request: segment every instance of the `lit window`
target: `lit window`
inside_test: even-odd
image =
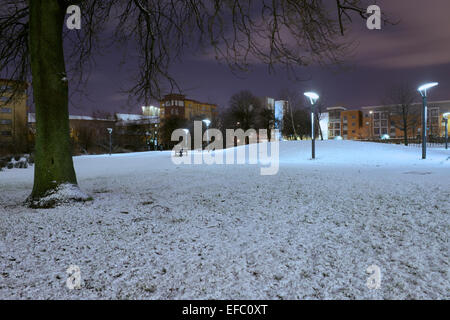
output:
[[[12,109],[10,108],[1,108],[0,111],[2,113],[12,113]]]

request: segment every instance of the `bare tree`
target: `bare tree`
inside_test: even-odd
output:
[[[259,118],[258,118],[263,111],[262,101],[254,95],[249,91],[244,90],[237,93],[232,96],[229,103],[230,105],[228,112],[228,117],[231,121],[230,128],[241,128],[245,131],[251,128],[254,129],[259,129]]]
[[[76,143],[83,153],[88,154],[90,149],[95,146],[97,137],[96,132],[96,128],[92,121],[85,120],[83,121],[78,121],[73,127],[74,139]]]
[[[137,45],[139,73],[129,92],[146,103],[152,98],[159,98],[163,85],[180,90],[168,71],[173,60],[180,57],[185,47],[197,41],[203,48],[211,50],[217,59],[225,61],[233,70],[248,70],[252,62],[257,61],[267,64],[270,71],[279,64],[292,74],[295,67],[308,65],[312,63],[339,63],[348,47],[338,38],[350,21],[352,13],[368,18],[362,0],[335,0],[334,12],[319,0],[253,0],[108,0],[0,0],[0,74],[6,78],[32,82],[32,87],[36,112],[36,158],[34,187],[29,199],[31,206],[41,205],[40,199],[52,192],[61,184],[78,185],[71,155],[68,113],[69,85],[76,85],[86,78],[86,65],[92,67],[93,57],[102,40],[119,43],[124,47],[128,44]],[[71,5],[80,5],[83,19],[81,31],[73,31],[64,29],[67,8]],[[106,26],[112,27],[113,31],[105,30]]]
[[[416,97],[415,91],[411,85],[407,83],[403,83],[395,86],[388,90],[385,101],[385,104],[389,104],[388,110],[391,114],[390,120],[392,125],[403,132],[404,140],[404,144],[408,146],[408,134],[417,127],[419,119],[420,119],[418,107],[413,105]]]
[[[289,88],[285,88],[280,91],[279,96],[280,100],[281,99],[288,102],[287,110],[283,116],[284,120],[283,135],[288,136],[293,136],[296,140],[299,135],[297,131],[298,122],[297,125],[295,120],[299,120],[302,118],[298,116],[301,114],[297,112],[297,117],[293,116],[297,110],[304,108],[303,100],[303,95],[301,95],[301,90],[294,90]],[[303,123],[303,119],[301,122]]]

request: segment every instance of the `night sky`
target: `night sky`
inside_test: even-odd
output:
[[[281,70],[274,75],[269,74],[266,65],[255,65],[252,72],[243,74],[238,78],[229,71],[228,67],[217,62],[206,56],[189,54],[180,62],[173,65],[172,74],[189,97],[197,100],[215,103],[222,107],[226,107],[231,96],[240,90],[248,89],[258,96],[270,96],[276,98],[283,87],[301,91],[315,90],[326,97],[327,106],[344,105],[350,108],[381,104],[390,86],[407,81],[414,85],[418,85],[428,81],[438,81],[441,85],[433,90],[429,100],[450,100],[450,0],[433,0],[429,1],[417,0],[377,1],[383,13],[387,13],[393,20],[399,20],[400,24],[383,26],[381,30],[368,30],[364,21],[355,16],[348,38],[354,40],[358,45],[352,56],[348,58],[347,67],[336,72],[327,68],[314,66],[298,70],[298,75],[307,80],[302,82],[294,82]],[[120,65],[122,54],[116,47],[103,52],[97,60],[97,65],[91,71],[91,76],[84,91],[85,97],[75,93],[71,99],[71,114],[90,114],[94,110],[101,110],[111,112],[138,113],[143,102],[129,102],[127,94],[120,92],[129,87],[136,67],[130,64]],[[155,100],[153,104],[158,105]]]

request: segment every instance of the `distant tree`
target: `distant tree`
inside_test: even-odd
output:
[[[165,148],[168,149],[174,148],[173,147],[179,142],[175,142],[171,141],[171,137],[174,130],[178,129],[182,129],[187,127],[187,122],[183,117],[177,116],[172,116],[163,120],[160,130],[160,137],[162,141],[161,141]]]
[[[96,145],[97,134],[96,133],[96,128],[92,121],[88,121],[84,120],[85,121],[80,121],[75,125],[73,127],[73,132],[75,136],[74,138],[76,143],[83,153],[88,154],[90,149]]]
[[[407,83],[402,83],[394,86],[388,90],[384,103],[390,105],[387,109],[391,114],[391,124],[403,132],[404,140],[404,144],[408,146],[408,135],[410,131],[414,132],[420,118],[419,108],[413,105],[416,98],[416,93],[413,87]]]
[[[231,128],[241,128],[245,131],[249,129],[255,129],[259,128],[260,121],[260,117],[263,111],[263,106],[261,100],[249,91],[245,90],[237,93],[232,96],[229,103],[228,117],[228,121],[231,121]]]
[[[289,88],[285,88],[280,91],[279,96],[283,100],[288,101],[288,107],[284,115],[283,136],[293,137],[295,139],[299,138],[302,139],[307,136],[311,136],[311,121],[310,110],[305,103],[305,98],[301,89],[295,90]],[[316,128],[317,131],[317,125]]]
[[[258,129],[263,129],[267,130],[267,137],[270,141],[271,140],[272,134],[272,128],[274,128],[275,124],[275,114],[273,110],[266,108],[262,108],[259,113],[259,122]]]

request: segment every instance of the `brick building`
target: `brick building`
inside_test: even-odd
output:
[[[383,106],[369,106],[360,108],[360,110],[348,110],[342,106],[326,108],[329,115],[328,126],[328,138],[332,139],[339,136],[345,139],[354,140],[375,139],[389,136],[389,138],[404,138],[404,128],[401,106],[395,105],[387,105]],[[445,132],[445,128],[443,122],[443,115],[450,111],[450,101],[437,101],[428,103],[427,114],[427,125],[428,135],[436,137],[444,136]],[[422,107],[422,103],[414,103],[408,108],[407,125],[407,131],[408,138],[415,138],[419,136],[421,131]]]
[[[26,89],[28,85],[22,82],[0,79],[0,154],[13,151],[16,152],[21,152],[27,150],[27,100],[28,98]],[[14,91],[16,91],[16,95],[14,99],[10,99]]]
[[[160,114],[161,122],[168,118],[172,116],[176,116],[181,117],[187,120],[197,119],[203,118],[211,120],[217,116],[217,105],[208,103],[200,102],[195,100],[189,99],[184,95],[178,94],[170,94],[165,96],[160,102]]]

